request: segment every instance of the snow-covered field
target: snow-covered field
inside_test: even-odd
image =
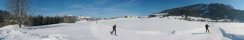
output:
[[[0,28],[0,40],[244,40],[244,32],[241,31],[244,30],[244,23],[226,23],[222,22],[220,23],[208,22],[188,21],[175,19],[165,18],[145,18],[141,19],[137,18],[119,18],[117,19],[108,20],[90,21],[82,21],[75,23],[64,23],[48,25],[40,26],[26,27],[22,28],[18,28],[17,25],[11,25]],[[116,24],[117,26],[117,36],[111,35],[110,33],[112,30],[112,26]],[[205,33],[205,27],[204,29],[205,24],[209,24],[210,26],[210,33],[208,34]]]

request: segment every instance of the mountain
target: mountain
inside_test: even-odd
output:
[[[175,16],[180,16],[184,15],[189,16],[200,17],[213,19],[216,20],[223,19],[227,18],[225,19],[236,20],[244,20],[242,17],[244,17],[244,11],[236,9],[234,9],[231,5],[227,5],[218,3],[212,3],[208,4],[196,4],[182,7],[174,8],[165,10],[159,13],[155,13],[158,14],[168,13],[168,15]],[[150,15],[150,16],[154,16],[152,15],[154,14]]]

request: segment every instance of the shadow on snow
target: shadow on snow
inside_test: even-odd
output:
[[[222,29],[220,27],[220,30],[222,33],[224,37],[234,40],[244,40],[244,35],[240,35],[227,33]]]
[[[202,34],[207,34],[205,33],[192,33],[193,35]]]

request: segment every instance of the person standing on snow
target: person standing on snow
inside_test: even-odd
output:
[[[208,29],[209,25],[207,23],[205,26],[206,29],[206,33],[209,33],[209,27]]]
[[[112,29],[111,34],[112,36],[113,32],[115,36],[117,36],[116,31],[116,23],[113,27],[113,31]]]

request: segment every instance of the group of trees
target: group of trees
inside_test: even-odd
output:
[[[61,20],[64,18],[60,17],[56,16],[58,17],[45,17],[38,15],[40,16],[34,16],[30,17],[30,18],[32,22],[31,21],[32,24],[31,25],[35,26],[42,25],[53,24],[60,23],[64,20]]]
[[[6,22],[5,22],[8,18],[10,15],[10,13],[6,11],[0,10],[0,27],[3,26],[7,25],[6,24]]]
[[[25,17],[28,18],[28,22],[25,22],[20,25],[31,26],[35,26],[46,25],[50,24],[65,23],[73,23],[77,21],[77,20],[76,16],[45,16],[40,15],[36,16],[29,16]],[[5,26],[11,24],[18,24],[12,19],[14,18],[10,16],[14,16],[14,14],[12,14],[6,11],[1,11],[0,9],[0,27]]]
[[[76,16],[64,16],[60,18],[63,18],[63,21],[61,22],[68,23],[73,23],[77,21],[78,20]]]
[[[31,22],[31,26],[35,26],[44,25],[52,24],[63,23],[74,23],[76,21],[76,17],[74,16],[44,16],[38,15],[40,16],[31,16],[30,18]]]
[[[66,23],[74,23],[76,21],[76,17],[74,16],[39,16],[41,15],[37,16],[27,16],[29,15],[28,12],[29,14],[28,9],[28,5],[29,1],[27,0],[8,0],[8,4],[6,5],[7,7],[7,11],[4,11],[0,10],[0,27],[3,26],[11,24],[18,24],[20,28],[21,27],[24,25],[27,26],[33,26],[44,25],[53,24],[65,22]]]
[[[3,21],[7,19],[8,16],[9,18],[10,13],[6,11],[0,10],[0,22],[5,22]]]

